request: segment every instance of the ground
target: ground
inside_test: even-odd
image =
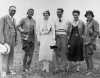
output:
[[[24,54],[25,53],[21,50],[21,46],[20,42],[21,44],[20,40],[19,42],[15,49],[15,52],[14,57],[15,55],[14,62],[14,67],[11,68],[15,70],[16,70],[17,74],[15,75],[8,75],[7,78],[100,78],[100,47],[99,49],[100,45],[100,41],[98,38],[97,43],[97,50],[94,54],[93,60],[94,62],[94,66],[95,68],[93,74],[89,76],[86,76],[85,69],[86,71],[86,65],[84,62],[81,67],[81,72],[69,72],[71,73],[65,72],[61,72],[57,74],[51,75],[53,74],[45,74],[45,77],[44,75],[40,75],[39,71],[35,71],[38,70],[38,67],[37,62],[38,58],[37,55],[38,57],[38,52],[35,53],[33,57],[32,66],[33,71],[32,72],[24,73],[22,71],[22,62]]]

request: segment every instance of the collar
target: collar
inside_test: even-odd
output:
[[[12,17],[9,15],[7,15],[11,18],[9,19],[14,19],[14,17]]]
[[[61,21],[60,23],[64,21],[64,18],[62,16]],[[59,18],[57,18],[58,23],[59,22]]]
[[[73,20],[72,25],[74,26],[78,26],[80,20],[77,21]]]
[[[87,22],[88,24],[92,22],[93,22],[94,19],[93,19],[90,21],[87,20]]]

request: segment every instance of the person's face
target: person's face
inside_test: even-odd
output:
[[[12,16],[13,18],[14,14],[15,16],[16,10],[9,9],[9,13],[11,17]]]
[[[76,22],[79,18],[79,14],[77,13],[73,13],[73,17],[75,21],[76,19]]]
[[[27,17],[32,17],[34,15],[34,11],[33,10],[29,10],[27,14],[29,16]]]
[[[88,14],[86,18],[87,18],[88,21],[91,21],[93,18],[91,14]]]
[[[45,20],[48,20],[49,19],[49,15],[48,12],[44,12],[43,15]]]
[[[61,10],[58,10],[57,13],[58,18],[62,18],[63,13],[62,12]]]

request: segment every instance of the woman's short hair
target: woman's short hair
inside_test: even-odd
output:
[[[78,13],[76,14],[80,15],[80,11],[78,10],[73,10],[72,12],[72,16],[74,13]]]
[[[48,13],[49,17],[50,16],[50,12],[51,11],[47,10],[43,12],[43,16],[46,14],[44,13]]]
[[[93,11],[90,10],[86,11],[85,16],[86,18],[87,16],[88,15],[92,15],[90,16],[94,17],[94,15]]]

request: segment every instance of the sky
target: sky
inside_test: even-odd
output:
[[[40,20],[38,19],[42,18],[42,12],[45,10],[50,10],[51,14],[51,18],[54,19],[56,18],[56,9],[59,8],[63,8],[64,10],[64,18],[67,20],[72,20],[72,12],[75,8],[76,9],[80,10],[81,13],[80,18],[81,19],[84,21],[86,20],[84,16],[84,15],[87,9],[88,10],[92,10],[94,12],[95,18],[99,23],[100,21],[100,8],[99,10],[100,4],[100,0],[1,0],[0,5],[0,17],[4,16],[4,15],[8,14],[8,9],[10,5],[15,5],[17,7],[17,11],[15,17],[17,21],[17,23],[24,17],[26,16],[26,13],[29,8],[34,8],[35,10],[34,18],[37,20]]]

